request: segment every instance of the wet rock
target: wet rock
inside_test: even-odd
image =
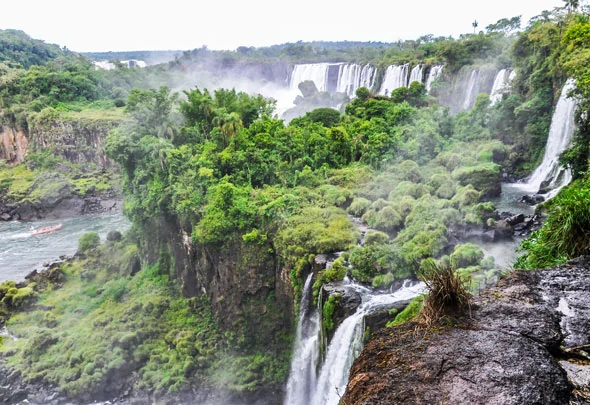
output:
[[[532,271],[516,271],[502,278],[496,286],[475,297],[466,313],[453,315],[451,327],[448,322],[437,328],[425,329],[412,322],[375,333],[353,365],[348,386],[342,401],[344,405],[361,404],[439,404],[443,403],[464,404],[561,404],[588,403],[582,398],[588,390],[590,363],[587,359],[590,352],[590,257],[583,257],[554,268]]]
[[[520,202],[522,202],[532,206],[536,205],[544,201],[544,197],[540,195],[523,195],[519,201]]]
[[[0,220],[7,221],[11,220],[12,219],[11,215],[7,213],[4,213],[0,215]]]
[[[514,230],[507,220],[501,220],[496,223],[494,230],[494,233],[493,240],[496,241],[504,239],[507,239],[512,237],[514,233]]]
[[[511,216],[510,217],[506,219],[506,221],[509,225],[514,226],[518,224],[521,224],[525,219],[525,215],[523,214],[519,214]]]

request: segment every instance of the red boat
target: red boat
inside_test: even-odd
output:
[[[41,227],[41,228],[34,230],[31,233],[31,235],[38,235],[48,233],[61,229],[62,225],[63,224],[57,224],[57,225]]]

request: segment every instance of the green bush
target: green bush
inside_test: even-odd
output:
[[[465,244],[460,244],[455,247],[453,252],[450,256],[450,260],[451,266],[457,269],[472,266],[478,266],[484,257],[484,254],[480,247],[474,244],[470,243],[463,243]]]
[[[522,241],[519,250],[526,252],[516,260],[515,267],[527,269],[543,268],[563,263],[570,259],[590,252],[590,187],[587,183],[580,180],[561,190],[558,195],[544,204],[548,217],[542,228],[534,232],[526,239]]]
[[[371,203],[368,199],[360,197],[356,197],[353,201],[349,207],[347,208],[347,212],[352,215],[359,217],[361,217],[367,210],[370,207]]]
[[[78,243],[78,253],[84,253],[96,248],[100,245],[100,236],[95,232],[89,232],[81,236]]]

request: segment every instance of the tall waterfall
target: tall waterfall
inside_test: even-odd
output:
[[[354,314],[345,319],[337,329],[327,349],[325,360],[321,367],[319,374],[316,378],[314,360],[319,358],[315,351],[318,346],[319,320],[318,310],[307,315],[306,318],[315,322],[308,332],[303,332],[307,327],[301,327],[302,333],[298,332],[296,346],[291,366],[291,373],[288,384],[285,405],[337,405],[345,390],[348,380],[348,374],[354,360],[360,353],[363,344],[364,324],[364,319],[366,315],[400,301],[411,299],[424,291],[424,284],[406,285],[393,293],[379,294],[368,288],[353,283],[349,286],[361,294],[362,302]]]
[[[329,68],[334,64],[326,63],[316,63],[314,64],[303,64],[295,65],[291,75],[290,84],[291,89],[297,90],[300,83],[307,80],[310,80],[314,82],[319,91],[328,91],[328,76]]]
[[[377,69],[373,66],[368,64],[364,66],[356,64],[341,64],[339,71],[336,91],[339,92],[345,93],[350,97],[354,97],[357,89],[361,87],[365,87],[371,90],[375,83]]]
[[[427,78],[425,87],[426,87],[427,92],[430,92],[433,82],[441,76],[443,69],[443,65],[435,65],[437,66],[432,66],[429,73]]]
[[[409,64],[402,65],[392,65],[387,68],[385,74],[379,93],[380,94],[389,96],[392,91],[400,87],[408,85],[408,74]]]
[[[420,83],[424,82],[423,81],[423,64],[419,64],[415,66],[411,69],[410,76],[408,83],[408,87],[412,82],[416,81]]]
[[[464,110],[470,109],[474,105],[479,89],[479,80],[480,72],[478,69],[474,69],[471,73],[465,93],[465,97],[463,102],[463,106],[462,106]]]
[[[501,69],[497,74],[491,91],[490,96],[491,105],[493,105],[501,100],[504,93],[510,91],[511,83],[515,76],[515,71],[508,69]]]
[[[292,90],[297,90],[300,83],[309,79],[314,82],[319,91],[339,92],[346,93],[349,97],[353,97],[359,87],[366,87],[371,90],[374,87],[377,74],[377,70],[374,66],[367,64],[363,66],[353,63],[315,63],[313,64],[303,64],[295,65],[290,79],[289,86]]]
[[[312,389],[316,386],[317,375],[316,374],[316,367],[319,360],[320,350],[319,346],[320,332],[319,314],[316,308],[310,314],[308,310],[312,297],[312,283],[313,273],[310,273],[305,283],[300,305],[299,321],[297,326],[294,352],[288,381],[286,390],[285,405],[306,405],[311,404]]]
[[[542,162],[535,170],[521,189],[530,192],[538,193],[542,187],[550,190],[546,198],[550,198],[556,194],[560,188],[568,184],[571,180],[571,173],[559,166],[558,161],[559,155],[570,146],[572,136],[574,129],[574,115],[578,100],[568,97],[568,92],[574,88],[574,79],[569,79],[565,84],[562,90],[553,115],[544,155]]]

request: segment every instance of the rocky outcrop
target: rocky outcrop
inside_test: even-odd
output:
[[[30,135],[31,149],[35,151],[47,150],[56,155],[60,156],[73,163],[92,163],[103,168],[112,166],[114,164],[107,158],[104,148],[104,142],[108,134],[108,131],[117,126],[120,122],[111,120],[87,121],[83,120],[67,121],[57,119],[40,122],[32,126]]]
[[[0,125],[0,160],[4,160],[10,164],[15,164],[23,162],[25,156],[28,149],[29,140],[28,135],[23,129]]]
[[[412,322],[397,327],[382,330],[374,334],[351,369],[349,382],[342,404],[364,404],[572,404],[589,403],[590,393],[589,379],[590,371],[590,257],[583,257],[551,269],[532,271],[516,271],[503,278],[496,286],[474,298],[469,312],[454,317],[452,327],[448,325],[427,329]]]

